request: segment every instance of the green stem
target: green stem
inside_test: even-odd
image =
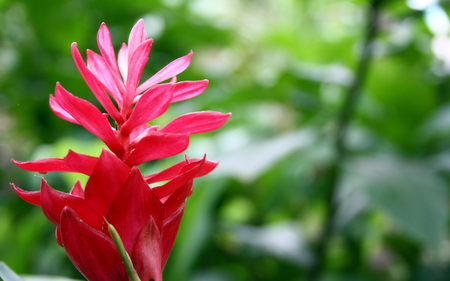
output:
[[[118,233],[112,224],[108,224],[110,223],[105,219],[106,224],[107,222],[109,232],[118,250],[120,256],[125,266],[127,275],[130,281],[141,281],[138,275],[126,250]]]
[[[326,248],[329,240],[332,234],[332,229],[334,222],[334,218],[337,208],[333,201],[339,182],[340,174],[340,164],[346,156],[345,144],[344,143],[347,130],[351,119],[354,113],[357,102],[361,94],[361,88],[366,78],[369,64],[372,57],[373,46],[373,42],[377,34],[379,26],[379,13],[383,0],[372,0],[370,6],[368,13],[365,39],[360,60],[352,83],[349,88],[339,116],[335,138],[334,147],[336,151],[336,158],[329,170],[328,175],[323,184],[327,209],[324,228],[317,244],[316,251],[316,259],[309,272],[308,280],[313,281],[318,280],[325,266]]]

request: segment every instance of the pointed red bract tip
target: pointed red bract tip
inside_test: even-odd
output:
[[[204,92],[210,82],[207,80],[201,80],[199,81],[186,81],[180,82],[175,84],[173,92],[173,96],[171,102],[172,103],[190,99],[199,95]]]
[[[175,119],[160,130],[160,132],[174,133],[197,134],[214,130],[222,126],[228,119],[231,115],[231,113],[225,114],[219,112],[209,111],[204,111],[202,112],[195,112],[186,114],[179,117]]]
[[[26,191],[19,188],[12,183],[10,183],[11,186],[16,192],[19,196],[20,198],[29,203],[34,205],[41,206],[41,192],[39,191]]]
[[[69,194],[83,198],[84,198],[84,191],[79,180],[77,180]]]
[[[137,236],[131,256],[133,264],[141,280],[147,280],[162,281],[163,259],[163,246],[159,228],[157,226],[151,215]]]
[[[48,159],[43,159],[32,161],[24,161],[24,162],[11,159],[12,162],[20,168],[27,171],[38,172],[42,174],[46,174],[48,172],[73,172],[72,168],[67,167],[63,159],[57,158],[46,158]]]

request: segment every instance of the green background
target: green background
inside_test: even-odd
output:
[[[86,48],[98,52],[96,36],[100,24],[105,21],[111,32],[116,52],[138,19],[144,18],[149,36],[155,39],[143,77],[149,77],[171,61],[194,51],[190,67],[178,76],[178,81],[209,79],[207,91],[194,99],[174,104],[155,123],[162,125],[187,112],[209,110],[234,113],[228,122],[217,131],[192,137],[187,155],[221,162],[217,170],[204,178],[196,180],[194,193],[188,200],[185,215],[172,253],[164,272],[164,281],[198,281],[305,280],[312,269],[329,207],[326,197],[329,175],[336,165],[338,174],[333,202],[338,207],[331,222],[332,234],[327,238],[319,280],[448,280],[450,276],[449,204],[450,146],[450,47],[446,13],[447,1],[423,10],[412,10],[404,0],[384,1],[378,22],[379,28],[366,78],[345,136],[345,156],[336,163],[335,134],[338,116],[348,109],[343,104],[361,58],[370,3],[363,0],[147,0],[124,1],[62,0],[0,0],[0,259],[19,274],[43,274],[82,278],[54,239],[54,228],[39,208],[23,202],[9,186],[9,181],[26,190],[38,190],[41,175],[20,170],[10,162],[11,158],[23,161],[65,155],[69,149],[98,157],[103,144],[81,127],[59,119],[49,110],[48,99],[58,81],[71,93],[95,103],[95,99],[78,72],[70,55],[70,44],[75,41],[84,57]],[[44,176],[54,188],[67,192],[79,175],[52,173]],[[141,166],[145,174],[163,169],[183,159],[183,154]],[[440,19],[444,20],[434,26],[429,17]]]

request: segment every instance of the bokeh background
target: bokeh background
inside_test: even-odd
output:
[[[191,111],[210,110],[234,113],[227,124],[215,132],[193,136],[186,154],[190,157],[202,157],[205,152],[209,159],[222,162],[215,172],[196,181],[194,194],[188,200],[185,216],[164,274],[164,281],[339,280],[399,280],[429,281],[450,279],[449,201],[450,171],[450,1],[424,0],[136,0],[97,1],[91,0],[0,0],[0,258],[19,274],[47,274],[83,279],[54,240],[54,228],[38,208],[20,200],[9,186],[9,181],[26,190],[38,190],[41,175],[22,171],[11,163],[9,159],[26,160],[64,156],[70,148],[77,152],[99,155],[103,144],[82,128],[57,118],[49,109],[48,98],[58,81],[73,94],[92,102],[96,102],[72,61],[69,44],[76,41],[80,50],[91,49],[97,52],[96,35],[101,22],[108,24],[116,50],[127,40],[130,29],[139,18],[144,18],[149,36],[155,39],[143,78],[148,77],[173,60],[194,51],[192,64],[177,80],[209,79],[210,85],[203,94],[191,100],[173,104],[165,115],[155,121],[162,126],[178,116]],[[51,172],[44,176],[54,188],[67,192],[78,176]],[[144,173],[160,170],[183,159],[182,155],[141,166]],[[370,56],[361,57],[368,31],[367,26],[375,28]],[[346,101],[351,89],[355,89],[353,104]],[[371,12],[377,12],[377,21],[371,23]]]

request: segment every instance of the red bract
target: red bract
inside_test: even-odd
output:
[[[172,247],[184,209],[184,203],[191,191],[194,177],[207,173],[216,166],[212,162],[206,163],[205,159],[186,160],[161,173],[149,177],[160,180],[173,178],[164,185],[151,189],[137,167],[130,168],[109,151],[104,150],[91,171],[91,175],[84,190],[77,181],[69,195],[52,189],[43,178],[39,192],[27,192],[12,184],[18,195],[27,202],[41,206],[45,215],[56,227],[56,237],[59,244],[64,247],[73,263],[88,280],[122,280],[125,276],[125,269],[107,229],[105,219],[117,229],[125,247],[133,262],[141,280],[161,280],[161,273]]]
[[[54,96],[50,96],[50,107],[57,116],[70,122],[80,125],[101,139],[111,151],[103,150],[99,158],[70,151],[64,158],[54,158],[23,162],[12,160],[16,165],[25,170],[42,173],[53,172],[73,172],[88,175],[89,179],[85,188],[77,181],[68,195],[51,188],[43,178],[40,191],[35,192],[25,191],[11,184],[20,197],[31,204],[41,206],[44,214],[56,227],[56,238],[74,264],[88,280],[128,280],[124,266],[106,225],[105,219],[117,230],[141,280],[162,280],[162,271],[169,255],[183,214],[186,198],[192,193],[193,179],[207,174],[216,167],[217,163],[201,159],[187,159],[158,173],[143,177],[136,166],[144,162],[169,157],[184,151],[188,145],[190,135],[210,131],[222,126],[231,115],[209,111],[189,113],[179,117],[160,129],[157,125],[146,124],[164,113],[170,104],[197,96],[205,90],[208,80],[176,82],[176,76],[188,67],[193,53],[172,62],[143,83],[138,85],[142,71],[147,61],[153,40],[148,38],[141,19],[132,29],[127,45],[123,44],[116,59],[109,32],[105,24],[101,25],[97,38],[100,55],[88,49],[86,66],[74,42],[72,46],[72,55],[82,76],[105,110],[106,114],[89,102],[74,96],[57,83]],[[163,181],[167,183],[154,187],[148,185]],[[108,117],[114,121],[115,129],[111,126]],[[170,83],[158,84],[170,78]]]

